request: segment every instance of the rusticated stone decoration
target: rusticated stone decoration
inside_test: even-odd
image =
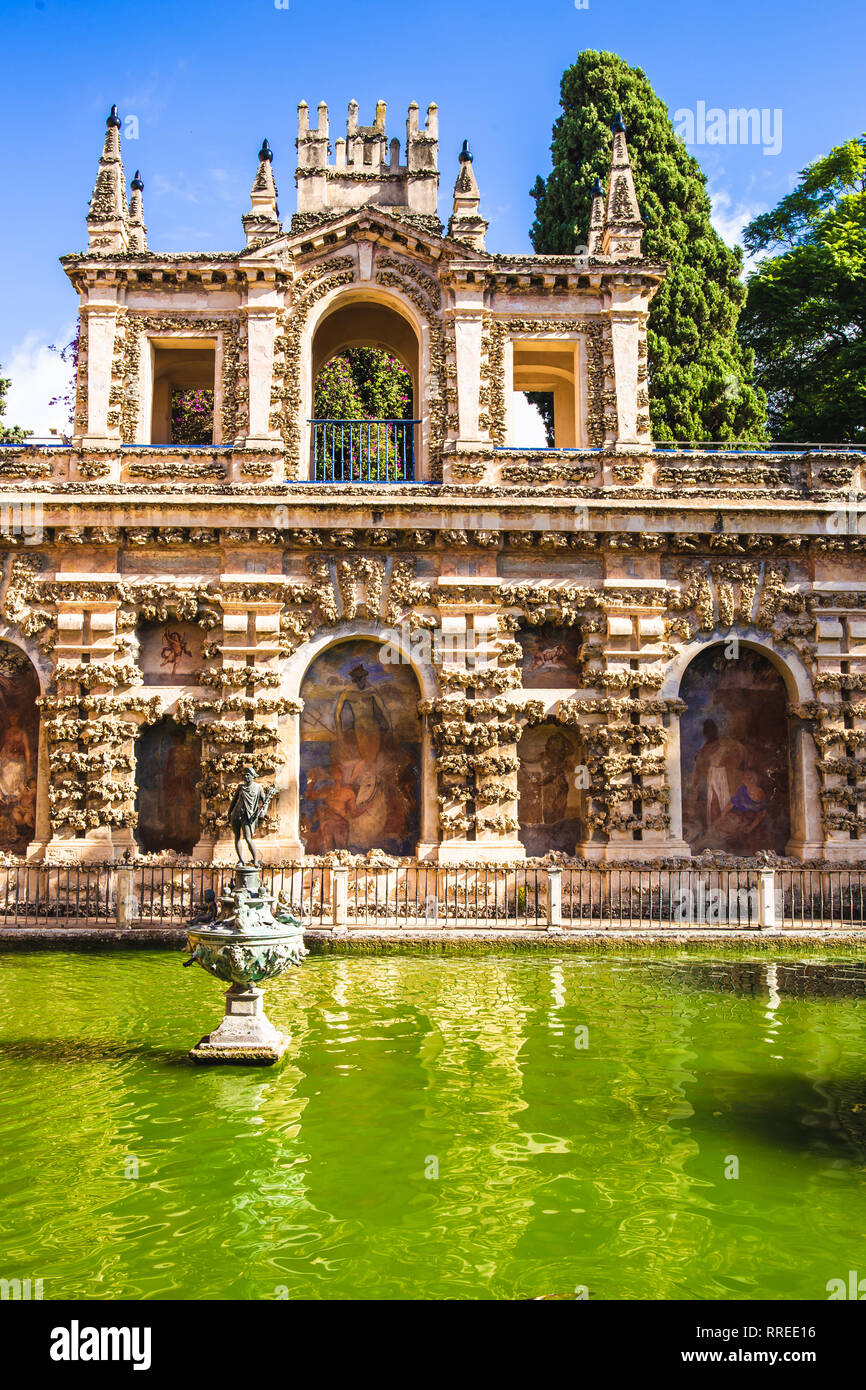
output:
[[[135,443],[142,424],[140,420],[143,399],[142,378],[142,353],[150,336],[161,339],[218,335],[222,345],[222,437],[228,443],[234,440],[246,403],[248,387],[242,367],[242,353],[239,322],[233,318],[162,313],[150,314],[128,313],[123,320],[115,351],[115,360],[118,365],[117,384],[112,386],[112,403],[117,413],[115,422],[121,427],[123,442],[128,445]],[[175,460],[163,461],[157,458],[136,464],[136,475],[140,478],[178,476]],[[214,467],[218,461],[205,459],[204,465]],[[187,476],[201,476],[201,469]],[[221,465],[216,476],[223,477]]]

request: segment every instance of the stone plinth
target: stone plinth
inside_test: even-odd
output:
[[[190,1052],[190,1058],[197,1063],[234,1063],[270,1065],[280,1060],[289,1046],[290,1038],[275,1028],[265,1014],[263,1006],[263,991],[257,988],[232,985],[226,993],[226,1005],[225,1014],[219,1026],[203,1038]]]

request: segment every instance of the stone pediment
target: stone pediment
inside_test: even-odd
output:
[[[434,220],[399,209],[392,210],[376,205],[370,205],[335,216],[317,219],[315,223],[290,232],[280,239],[294,259],[320,253],[339,244],[351,244],[359,241],[376,240],[403,254],[430,261],[449,259],[457,255],[465,259],[468,249],[464,242],[432,230],[428,224]],[[487,264],[490,258],[484,253],[474,253],[480,263]],[[276,241],[268,244],[267,251],[277,245]]]
[[[419,218],[410,220],[402,210],[391,211],[383,207],[370,205],[319,221],[309,226],[303,226],[287,235],[287,243],[294,257],[301,257],[334,246],[336,242],[354,242],[362,240],[379,240],[405,252],[416,253],[429,260],[439,259],[448,248],[448,240],[425,225],[430,219]]]

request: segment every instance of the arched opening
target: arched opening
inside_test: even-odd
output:
[[[0,641],[0,850],[14,854],[23,854],[35,836],[39,731],[39,714],[36,701],[40,691],[37,673],[26,654],[9,643]]]
[[[315,481],[398,482],[414,480],[419,446],[420,350],[418,337],[411,321],[394,308],[375,300],[354,297],[340,300],[319,322],[312,341],[313,408],[311,418],[311,476]]]
[[[728,655],[728,647],[719,643],[698,654],[687,667],[680,684],[680,697],[688,707],[680,720],[680,743],[683,837],[694,853],[713,851],[745,856],[768,850],[784,855],[791,832],[791,773],[787,694],[783,678],[770,660],[755,650],[740,645],[736,658]]]
[[[530,856],[541,856],[553,850],[573,854],[578,843],[585,838],[585,818],[587,775],[581,759],[579,738],[575,732],[549,721],[525,730],[518,744],[518,801],[519,838]]]
[[[343,849],[359,854],[377,848],[394,855],[412,855],[419,837],[421,794],[421,725],[418,712],[420,694],[417,679],[409,664],[382,663],[380,643],[366,639],[350,639],[324,650],[309,666],[300,689],[304,707],[300,722],[300,839],[309,855]]]
[[[171,850],[186,854],[191,852],[201,836],[201,809],[198,785],[201,778],[201,740],[192,727],[180,725],[166,717],[142,731],[136,743],[136,774],[138,823],[137,838],[142,849],[149,853]]]

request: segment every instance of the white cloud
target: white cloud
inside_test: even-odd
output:
[[[68,429],[68,412],[64,404],[49,406],[50,399],[67,393],[72,372],[72,364],[62,362],[59,352],[52,352],[47,343],[34,331],[9,352],[0,369],[2,376],[10,379],[4,418],[6,424],[20,426],[36,436],[48,436],[53,429],[61,433]],[[64,346],[73,336],[74,326],[68,323],[55,340],[58,346]]]
[[[529,402],[523,392],[513,392],[512,430],[514,442],[522,447],[531,448],[546,448],[547,444],[543,420],[537,406]]]
[[[712,225],[725,242],[732,247],[736,245],[742,246],[742,233],[746,226],[760,213],[767,210],[765,204],[734,203],[730,194],[723,189],[710,189]],[[744,258],[744,275],[755,268],[756,260],[748,255]]]

